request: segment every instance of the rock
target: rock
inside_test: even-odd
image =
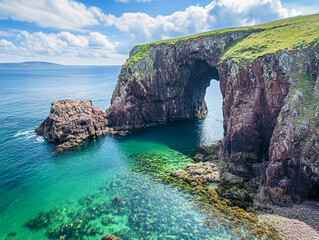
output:
[[[223,180],[224,181],[232,183],[239,183],[243,181],[243,178],[233,174],[229,172],[224,172],[222,176]]]
[[[100,240],[121,240],[121,239],[109,234],[107,234]]]
[[[209,162],[198,162],[200,163],[192,164],[188,164],[187,167],[188,168],[187,172],[188,176],[193,177],[191,178],[197,179],[204,182],[219,182],[220,180],[220,169],[216,167],[213,163]]]
[[[199,153],[195,155],[194,160],[194,161],[199,162],[201,162],[203,159],[203,154]]]
[[[89,139],[93,139],[107,134],[110,130],[107,125],[108,123],[104,112],[100,109],[93,106],[90,100],[77,99],[79,100],[62,100],[52,103],[51,107],[50,114],[44,122],[40,126],[36,128],[35,132],[39,135],[45,136],[50,141],[60,144],[59,147],[62,150],[68,149],[74,146],[78,146]]]
[[[175,170],[171,172],[171,175],[174,177],[183,178],[183,176],[187,175],[187,172],[183,170]]]
[[[7,236],[9,237],[13,237],[17,235],[17,233],[15,232],[10,232],[10,234],[9,232]]]
[[[115,203],[119,203],[121,201],[119,197],[115,197],[114,201]]]

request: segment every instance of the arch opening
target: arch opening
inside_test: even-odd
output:
[[[217,68],[211,66],[205,61],[200,60],[193,63],[189,68],[189,79],[188,84],[185,89],[185,96],[186,106],[191,106],[189,111],[190,115],[196,118],[200,118],[205,116],[208,111],[207,105],[205,101],[206,91],[210,84],[211,80],[215,80],[219,81],[219,76]]]

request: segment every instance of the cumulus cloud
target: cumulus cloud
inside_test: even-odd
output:
[[[98,32],[92,32],[81,35],[77,35],[66,31],[62,31],[57,33],[30,32],[23,30],[12,30],[7,33],[4,30],[3,35],[10,35],[15,41],[15,45],[11,42],[5,39],[0,39],[0,50],[1,48],[0,62],[39,60],[56,62],[64,64],[81,64],[86,65],[88,64],[119,65],[123,64],[127,57],[127,55],[118,53],[118,47],[119,43],[110,41],[107,36]]]
[[[86,27],[92,26],[100,24],[100,20],[104,15],[99,8],[93,7],[87,7],[83,4],[72,0],[12,0],[0,0],[0,19],[11,19],[19,21],[25,21],[34,23],[41,27],[49,27],[58,29],[73,30],[80,30]]]
[[[108,64],[120,64],[124,62],[126,55],[118,54],[117,51],[118,42],[112,42],[104,35],[98,32],[93,32],[83,35],[77,35],[64,31],[57,33],[52,33],[48,34],[41,32],[37,32],[31,33],[27,31],[14,30],[9,33],[13,35],[17,42],[17,46],[5,39],[0,39],[0,46],[2,57],[13,58],[11,57],[20,58],[36,58],[43,59],[43,57],[54,59],[85,59],[89,62],[95,61],[109,60]]]
[[[1,39],[0,42],[0,46],[7,47],[13,47],[14,45],[12,42],[8,41],[5,39]]]
[[[55,34],[55,33],[48,34],[41,32],[30,33],[26,31],[17,31],[17,37],[20,41],[21,46],[31,52],[54,55],[61,54],[84,55],[92,55],[96,56],[100,54],[102,56],[110,56],[115,53],[118,42],[112,43],[108,40],[106,36],[98,32],[91,32],[87,35],[75,35],[69,32],[63,31]]]
[[[112,15],[108,15],[104,16],[104,21],[107,26],[115,26],[120,30],[141,41],[159,40],[164,38],[196,33],[216,29],[228,27],[253,25],[291,16],[302,14],[294,9],[290,11],[282,6],[280,0],[216,0],[205,6],[191,6],[182,11],[177,11],[170,15],[166,16],[159,15],[154,18],[145,13],[125,13],[119,17]]]

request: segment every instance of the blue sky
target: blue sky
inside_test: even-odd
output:
[[[317,13],[319,12],[319,0],[306,0],[302,1],[292,0],[205,0],[198,1],[194,0],[26,0],[0,0],[0,62],[41,61],[47,61],[70,65],[120,65],[124,63],[130,50],[134,45],[171,38],[175,38],[221,28],[253,25],[293,16]]]

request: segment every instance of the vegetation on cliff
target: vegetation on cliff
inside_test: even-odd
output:
[[[270,53],[274,53],[281,50],[286,50],[286,51],[314,46],[319,43],[319,14],[314,15],[297,17],[282,20],[262,25],[257,26],[254,28],[265,28],[264,31],[253,33],[246,37],[229,48],[223,55],[222,59],[232,58],[238,62],[250,62],[260,56]]]
[[[211,31],[191,36],[181,38],[165,40],[146,44],[137,46],[139,50],[127,60],[126,65],[132,65],[149,55],[149,48],[151,45],[166,44],[175,44],[181,41],[185,41],[213,35],[219,35],[230,32],[237,31],[246,31],[248,32],[247,36],[241,39],[230,46],[222,56],[222,60],[229,58],[231,58],[238,62],[244,63],[248,63],[260,56],[270,53],[274,53],[281,50],[291,50],[313,46],[319,43],[319,14],[295,17],[281,20],[260,25],[249,27],[232,28],[220,30]]]

